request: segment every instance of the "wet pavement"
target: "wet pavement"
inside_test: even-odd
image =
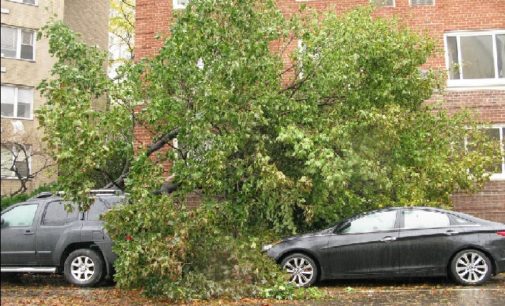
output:
[[[204,301],[191,303],[197,305],[299,305],[325,306],[330,305],[453,305],[505,305],[505,273],[495,277],[484,285],[477,287],[471,287],[459,286],[444,278],[359,281],[341,281],[325,282],[317,286],[329,295],[326,299],[315,301],[288,301],[254,300],[229,301],[219,300],[210,302]],[[30,275],[26,274],[17,278],[7,279],[2,274],[1,289],[1,305],[148,305],[173,305],[168,301],[148,299],[144,297],[137,291],[129,291],[116,289],[113,284],[105,284],[97,288],[79,288],[66,283],[62,277],[57,275]]]

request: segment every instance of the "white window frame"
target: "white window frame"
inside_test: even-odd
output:
[[[179,4],[177,0],[174,0],[172,1],[173,5],[173,9],[176,10],[181,10],[186,8],[186,5],[183,5]]]
[[[370,0],[369,2],[373,5],[374,5],[379,8],[392,8],[396,7],[396,0],[394,0],[392,1],[392,5],[379,5],[374,2],[378,1],[382,1],[380,0]]]
[[[445,59],[447,71],[447,87],[460,87],[475,86],[477,87],[501,85],[505,85],[505,78],[498,78],[498,60],[496,42],[496,35],[501,34],[505,34],[505,29],[503,30],[472,31],[461,31],[444,33],[444,39]],[[478,79],[449,79],[449,70],[453,67],[450,67],[449,52],[447,42],[447,37],[456,37],[457,43],[459,73],[463,78],[463,68],[461,62],[462,58],[461,54],[460,41],[460,37],[481,36],[486,36],[484,35],[492,36],[494,70],[495,76],[494,78]]]
[[[4,25],[2,23],[2,27],[10,28],[16,30],[16,56],[14,57],[5,56],[2,52],[1,54],[1,58],[12,59],[34,62],[35,62],[36,54],[36,31],[33,29],[16,27]],[[22,33],[23,30],[26,31],[31,31],[32,33],[32,41],[33,55],[32,59],[29,59],[21,58]]]
[[[39,0],[35,0],[34,3],[35,4],[28,3],[24,3],[23,0],[8,0],[6,1],[13,2],[21,4],[34,6],[38,6],[38,4]]]
[[[435,6],[436,4],[436,0],[433,0],[433,4],[415,4],[417,5],[412,4],[412,0],[409,0],[409,6],[414,7],[424,7]]]
[[[15,119],[20,120],[33,120],[34,108],[34,101],[35,91],[33,87],[27,86],[20,86],[9,84],[1,84],[2,87],[13,87],[14,89],[14,99],[13,116],[7,116],[1,115],[1,118]],[[18,93],[20,88],[25,89],[30,89],[32,92],[32,98],[31,102],[30,115],[28,118],[22,117],[18,117],[17,114],[19,99],[19,95]]]
[[[493,124],[480,126],[479,128],[484,129],[490,129],[495,128],[499,130],[500,140],[500,148],[502,155],[505,154],[504,148],[505,140],[505,132],[504,134],[505,123],[501,124]],[[490,177],[490,180],[495,181],[500,181],[505,180],[505,157],[502,157],[502,161],[501,166],[502,172],[500,173],[492,173]],[[465,136],[464,143],[465,151],[468,146],[468,140]]]
[[[32,174],[32,164],[31,151],[32,149],[30,145],[23,145],[25,148],[27,156],[25,156],[28,161],[28,176]],[[1,146],[6,146],[4,147],[12,146],[10,153],[18,154],[16,148],[14,144],[4,143],[2,143]],[[15,179],[15,180],[19,179],[15,174],[12,176],[0,176],[2,180],[3,179]],[[12,156],[13,161],[14,160],[15,156]],[[26,178],[28,177],[24,177],[22,178]]]

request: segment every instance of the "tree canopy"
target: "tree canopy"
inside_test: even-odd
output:
[[[135,242],[118,242],[116,250],[121,257],[117,266],[119,283],[126,286],[144,286],[174,297],[205,297],[227,293],[212,286],[247,279],[244,295],[273,294],[258,284],[277,284],[278,278],[255,274],[254,270],[233,271],[233,266],[252,267],[261,257],[254,237],[292,233],[326,226],[357,212],[394,205],[450,206],[451,194],[458,191],[478,189],[490,177],[486,171],[498,155],[497,147],[486,139],[466,112],[449,116],[442,108],[424,103],[441,85],[438,71],[421,72],[420,68],[434,51],[435,45],[431,39],[399,25],[397,21],[373,17],[371,8],[360,8],[341,16],[304,11],[287,20],[272,1],[238,0],[195,0],[179,13],[159,54],[126,68],[121,84],[109,82],[102,70],[103,54],[81,44],[60,24],[50,25],[44,32],[50,39],[50,52],[59,59],[53,70],[53,78],[39,86],[49,102],[38,114],[54,157],[60,168],[60,179],[69,196],[86,202],[83,195],[91,185],[87,171],[103,168],[111,156],[131,153],[127,130],[134,124],[142,125],[152,133],[152,143],[132,158],[127,171],[119,171],[117,185],[124,179],[133,204],[107,215],[109,231],[116,239],[132,234]],[[162,164],[169,161],[177,190],[168,196],[152,193],[164,183]],[[184,199],[196,190],[202,196],[202,206],[193,212],[183,208]],[[93,99],[114,94],[117,102],[102,112],[92,108]],[[214,252],[228,259],[210,266],[201,265],[204,255]],[[257,249],[254,256],[243,256],[246,248]],[[167,254],[162,257],[144,258],[144,254]],[[176,288],[185,288],[187,295],[180,296]],[[142,104],[142,110],[137,115],[131,110]],[[266,263],[261,263],[266,271],[273,271]],[[472,147],[463,146],[465,137]]]

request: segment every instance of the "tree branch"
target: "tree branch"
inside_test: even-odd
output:
[[[158,141],[148,146],[148,148],[145,155],[149,156],[151,155],[162,148],[169,142],[175,138],[176,138],[179,132],[179,128],[177,128],[162,136]]]

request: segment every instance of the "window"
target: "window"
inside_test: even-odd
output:
[[[59,226],[67,224],[72,222],[78,219],[79,212],[76,206],[71,204],[58,201],[54,201],[49,203],[46,207],[43,218],[42,223],[43,225],[54,226]],[[70,212],[65,209],[65,205],[71,205],[72,211]]]
[[[37,3],[37,1],[35,0],[9,0],[9,1],[21,3],[25,4],[36,5]]]
[[[491,85],[505,85],[505,30],[497,30],[495,31],[447,33],[445,34],[446,56],[446,60],[448,71],[448,86],[468,86]]]
[[[17,178],[16,171],[21,177],[25,178],[29,176],[31,167],[30,148],[29,146],[24,146],[17,144],[1,144],[1,178]]]
[[[34,32],[33,30],[17,28],[13,27],[1,26],[1,55],[2,57],[19,59],[34,60]]]
[[[395,0],[371,0],[370,2],[374,5],[376,6],[383,7],[394,7],[395,5]]]
[[[410,0],[410,2],[411,6],[415,6],[428,5],[433,5],[435,4],[435,0]]]
[[[39,204],[32,204],[26,205],[17,206],[1,215],[4,222],[3,226],[16,227],[29,227],[32,225],[33,221],[38,205]]]
[[[99,197],[101,198],[97,198],[95,202],[90,207],[87,214],[87,220],[90,221],[97,221],[101,220],[101,215],[105,212],[112,208],[115,205],[121,202],[122,200],[121,198],[117,197]]]
[[[420,210],[412,209],[414,210],[409,210],[403,211],[404,220],[404,224],[403,228],[408,229],[414,229],[433,228],[446,227],[450,226],[450,219],[446,214],[432,211]]]
[[[32,107],[33,103],[33,88],[7,85],[1,85],[1,116],[6,117],[22,119],[33,119],[33,111]]]
[[[505,152],[505,124],[501,125],[496,125],[489,127],[484,128],[485,132],[487,136],[499,143],[500,143],[502,152]],[[489,171],[492,172],[491,179],[505,179],[505,159],[497,160],[496,162]]]
[[[190,0],[173,0],[173,9],[182,9],[186,8]]]
[[[350,234],[355,233],[366,233],[380,231],[386,231],[395,229],[396,216],[397,212],[393,210],[394,211],[389,211],[373,213],[351,221],[351,225],[340,232],[343,233]]]

